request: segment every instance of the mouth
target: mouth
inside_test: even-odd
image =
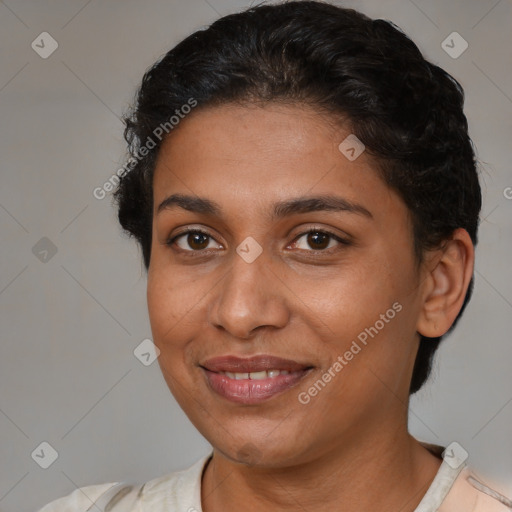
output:
[[[228,355],[209,359],[200,365],[210,389],[222,397],[232,402],[243,404],[255,404],[265,401],[294,387],[313,369],[312,365],[268,355],[260,355],[249,358],[242,358]]]

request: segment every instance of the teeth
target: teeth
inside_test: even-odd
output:
[[[259,372],[252,372],[249,374],[249,378],[252,380],[258,380],[268,378],[267,371],[261,371]]]
[[[229,372],[219,372],[231,379],[240,380],[245,379],[256,380],[260,380],[268,378],[274,378],[280,375],[285,375],[291,373],[286,370],[271,370],[267,371],[263,371],[246,373],[244,372],[239,373]]]

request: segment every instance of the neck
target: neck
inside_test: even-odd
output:
[[[204,512],[218,512],[228,510],[243,510],[247,512],[260,512],[264,510],[283,512],[300,509],[321,512],[342,509],[361,512],[378,510],[382,512],[413,512],[430,485],[442,461],[430,453],[404,429],[391,431],[383,427],[380,432],[386,431],[392,434],[385,437],[381,434],[360,432],[348,442],[293,466],[265,468],[249,466],[232,461],[216,450],[203,475],[202,488],[202,507]]]

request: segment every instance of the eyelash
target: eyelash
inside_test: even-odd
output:
[[[350,245],[350,241],[339,236],[323,228],[314,228],[313,228],[301,233],[295,237],[292,243],[294,243],[304,236],[313,233],[325,234],[338,242],[342,245],[346,246]],[[180,233],[167,241],[165,245],[172,246],[175,241],[184,236],[192,233],[205,235],[207,237],[214,239],[209,233],[198,228],[194,228]],[[208,249],[196,250],[185,250],[180,248],[180,250],[186,253],[191,253],[191,256],[197,256],[204,255],[205,252],[209,251]],[[330,254],[333,249],[338,249],[340,248],[328,248],[330,249],[310,250],[299,249],[300,251],[304,251],[315,254],[324,253]]]

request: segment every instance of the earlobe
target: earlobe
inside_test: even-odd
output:
[[[424,283],[424,297],[417,325],[417,332],[426,337],[439,337],[447,332],[455,320],[463,304],[473,272],[474,262],[474,248],[471,238],[465,229],[459,228],[453,232],[452,237],[446,241],[442,247],[434,251],[433,256],[430,260],[432,264]]]

